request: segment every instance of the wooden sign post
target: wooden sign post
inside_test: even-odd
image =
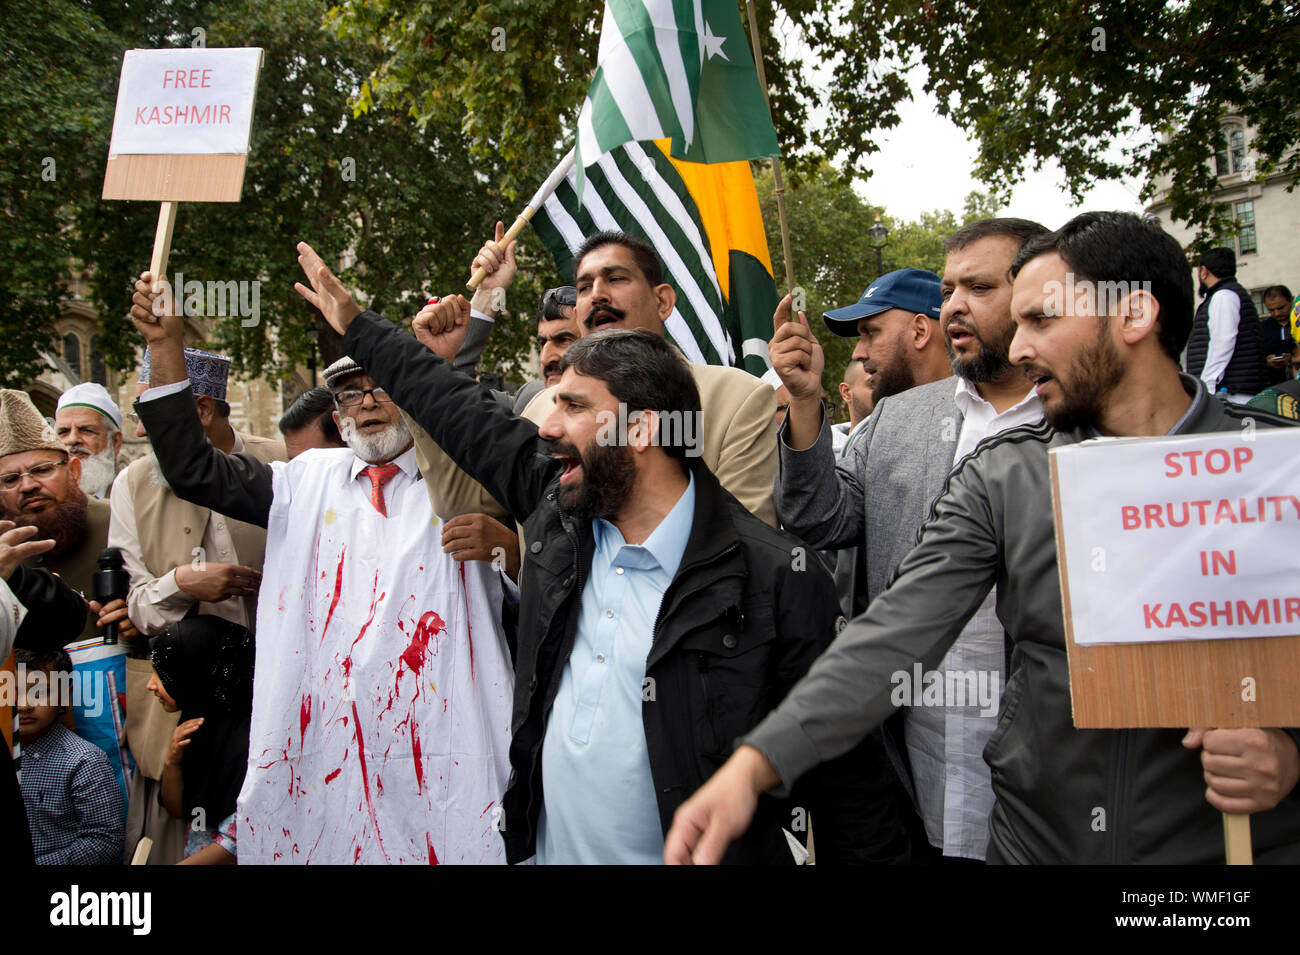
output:
[[[1300,430],[1247,428],[1244,432],[1155,439],[1109,439],[1052,449],[1050,463],[1074,725],[1078,728],[1206,728],[1295,727],[1300,721],[1300,553],[1293,544],[1300,526],[1300,495],[1293,494],[1292,472],[1300,451]],[[1251,863],[1248,816],[1224,815],[1228,864]]]
[[[258,74],[263,57],[260,48],[130,50],[124,57],[102,198],[159,201],[161,205],[150,269],[155,292],[164,281],[178,203],[184,201],[238,202],[247,160]]]

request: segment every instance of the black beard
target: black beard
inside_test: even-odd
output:
[[[1203,298],[1208,295],[1211,290],[1209,286],[1203,281],[1198,284],[1199,297]]]
[[[1045,410],[1046,421],[1057,431],[1067,432],[1085,428],[1095,428],[1100,418],[1104,400],[1122,379],[1123,371],[1116,350],[1107,337],[1107,324],[1100,323],[1101,335],[1093,345],[1078,355],[1071,369],[1070,391],[1066,391],[1058,377],[1057,382],[1063,393],[1063,403],[1054,410]]]
[[[916,386],[914,370],[902,359],[894,359],[890,365],[877,367],[871,388],[874,404],[878,404],[882,399],[910,389]]]
[[[47,553],[49,557],[60,557],[72,550],[83,541],[88,525],[88,503],[86,495],[78,488],[73,488],[63,503],[46,509],[39,514],[21,513],[13,518],[17,526],[36,526],[39,531],[36,540],[52,538],[55,542],[55,547]]]
[[[557,442],[552,445],[553,451],[577,458],[581,461],[582,479],[579,487],[561,486],[558,499],[561,510],[579,519],[609,518],[618,513],[630,496],[635,482],[636,468],[630,450],[623,445],[602,446],[593,441],[582,456],[572,445]]]
[[[959,358],[954,350],[950,341],[945,341],[952,369],[957,376],[973,383],[984,383],[996,381],[1005,376],[1013,367],[1009,359],[1009,349],[1016,330],[1012,325],[1009,336],[996,347],[990,346],[971,329],[966,329],[977,341],[979,348],[976,354],[969,358]]]

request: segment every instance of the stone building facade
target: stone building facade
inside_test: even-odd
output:
[[[49,418],[54,418],[58,399],[64,390],[81,382],[92,381],[102,384],[116,397],[124,415],[130,412],[136,391],[139,363],[144,347],[138,348],[136,368],[126,374],[107,369],[100,356],[100,336],[122,334],[139,337],[125,316],[103,320],[87,299],[85,273],[74,276],[69,283],[69,295],[62,304],[61,314],[55,325],[59,346],[58,354],[48,356],[48,368],[27,388],[40,412]],[[301,393],[312,386],[312,371],[300,366],[286,382],[277,382],[260,379],[243,381],[232,378],[228,386],[227,400],[231,407],[231,423],[236,430],[264,437],[279,437],[278,422],[285,409]],[[124,424],[124,439],[119,464],[123,466],[148,452],[148,441],[134,437],[134,428],[129,421]],[[212,332],[204,322],[186,319],[186,343],[202,348]]]
[[[1300,293],[1300,189],[1287,193],[1290,177],[1280,171],[1262,178],[1257,175],[1257,158],[1252,148],[1255,132],[1242,117],[1230,115],[1222,118],[1220,139],[1207,149],[1207,159],[1218,176],[1219,186],[1216,199],[1229,207],[1240,228],[1238,235],[1224,237],[1220,244],[1235,249],[1237,256],[1237,280],[1252,293],[1261,315],[1265,313],[1261,300],[1262,290],[1275,285],[1285,285],[1294,293]],[[1157,192],[1147,211],[1159,218],[1163,227],[1186,247],[1194,239],[1194,232],[1183,223],[1172,220],[1167,199],[1168,183],[1157,180]]]

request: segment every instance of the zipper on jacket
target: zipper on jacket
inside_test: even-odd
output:
[[[1116,865],[1121,864],[1120,853],[1121,843],[1119,829],[1124,814],[1121,810],[1121,800],[1126,787],[1125,780],[1129,739],[1131,734],[1126,730],[1119,730],[1115,767],[1115,778],[1112,803],[1113,825],[1107,826],[1111,839],[1111,863]]]
[[[665,592],[660,604],[652,629],[652,652],[657,641],[664,614],[664,608],[669,604],[669,598],[675,594],[675,587],[679,580],[684,579],[684,572],[691,571],[707,562],[702,559],[697,559],[683,567],[679,566],[678,570]],[[733,543],[715,556],[712,560],[718,560],[728,555],[738,548],[738,544]]]
[[[699,667],[699,673],[704,699],[704,705],[705,717],[710,737],[710,742],[713,753],[718,753],[721,749],[719,741],[721,735],[717,730],[715,718],[715,709],[710,689],[707,656],[703,651],[696,654]]]

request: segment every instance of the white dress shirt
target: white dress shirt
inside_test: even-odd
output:
[[[980,705],[952,706],[911,706],[904,711],[906,741],[920,811],[930,842],[949,856],[984,860],[988,838],[988,821],[994,800],[989,769],[983,758],[983,750],[997,723],[997,706],[1005,681],[1004,630],[996,615],[996,587],[973,616],[936,670],[947,684],[946,672],[974,672],[997,690],[991,714],[982,714]],[[963,419],[953,466],[974,450],[981,440],[1016,426],[1038,421],[1042,416],[1042,403],[1032,388],[1020,402],[1000,414],[966,379],[958,377],[955,401]]]

